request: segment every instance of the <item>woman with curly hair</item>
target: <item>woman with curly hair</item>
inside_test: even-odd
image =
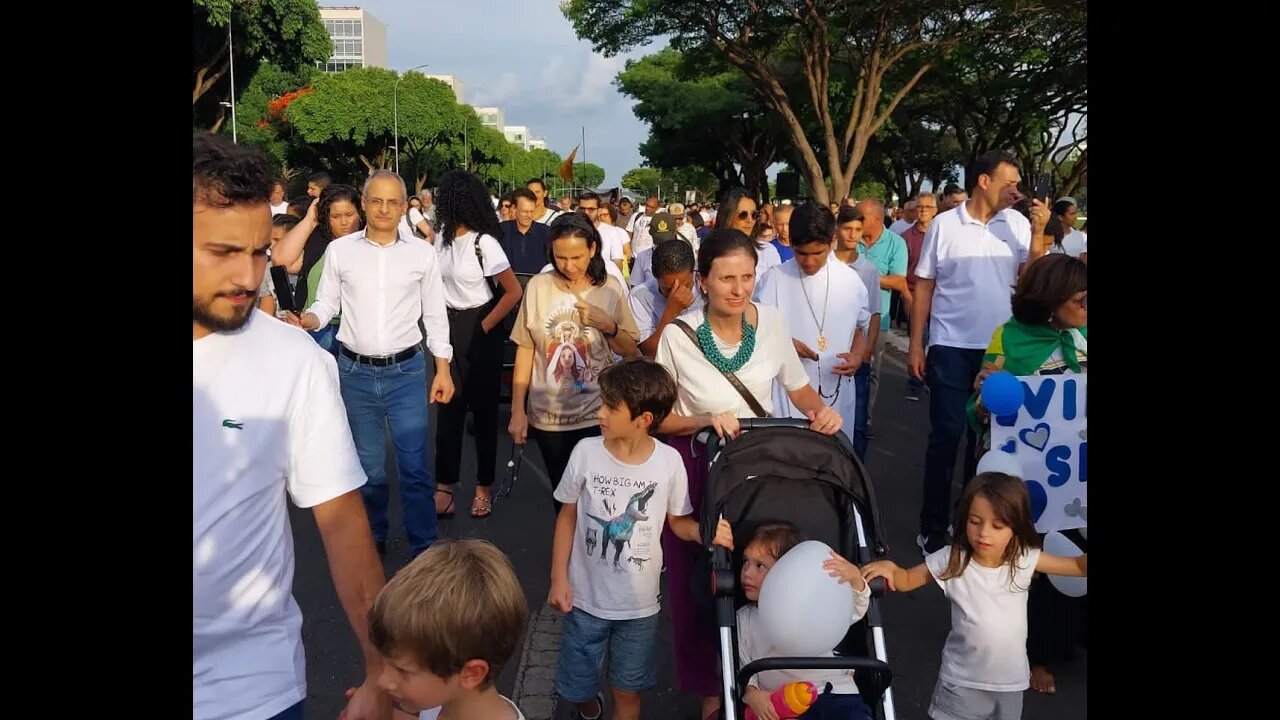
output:
[[[495,478],[497,448],[499,388],[504,337],[495,330],[520,302],[523,291],[499,242],[503,234],[487,191],[480,178],[469,172],[454,169],[443,176],[434,200],[441,230],[436,247],[443,281],[454,359],[450,366],[456,391],[451,401],[440,407],[436,428],[436,510],[440,518],[454,515],[454,486],[459,481],[466,414],[469,409],[473,416],[478,475],[476,493],[470,509],[471,518],[486,518],[492,511],[491,487]]]
[[[272,252],[272,265],[290,267],[301,257],[302,262],[294,292],[294,307],[310,307],[314,300],[322,270],[325,251],[333,240],[361,230],[366,224],[359,190],[351,185],[335,184],[325,188],[311,205],[305,217],[280,240]],[[318,343],[337,357],[338,352],[337,333],[341,319],[336,315],[328,326],[309,332]]]

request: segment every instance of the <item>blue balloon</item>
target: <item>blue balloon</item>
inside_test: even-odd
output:
[[[984,381],[981,387],[981,398],[984,406],[992,415],[999,416],[1015,415],[1024,402],[1024,392],[1022,384],[1014,375],[1006,371],[999,371],[988,376]]]

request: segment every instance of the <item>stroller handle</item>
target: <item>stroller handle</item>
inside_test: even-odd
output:
[[[810,423],[807,419],[799,418],[776,418],[768,417],[766,418],[740,418],[739,423],[740,427],[745,430],[752,429],[759,429],[779,427],[787,427],[803,429],[809,429]]]
[[[893,673],[889,665],[877,659],[846,656],[829,656],[825,657],[778,657],[755,660],[742,668],[738,674],[738,687],[745,688],[753,677],[761,672],[780,670],[862,670],[879,674],[883,679],[883,687],[887,688],[891,685]]]

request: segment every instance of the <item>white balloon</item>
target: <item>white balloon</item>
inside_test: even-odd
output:
[[[1083,554],[1082,550],[1064,535],[1058,532],[1052,532],[1045,535],[1043,552],[1062,557],[1077,557]],[[1049,575],[1049,581],[1058,591],[1070,597],[1080,597],[1087,594],[1087,578]]]
[[[979,474],[987,472],[997,472],[1021,478],[1023,473],[1022,467],[1016,456],[998,449],[992,449],[982,456],[977,465],[976,472]]]
[[[831,556],[832,548],[818,541],[806,541],[794,547],[778,560],[767,575],[761,588],[759,600],[759,617],[766,637],[777,651],[794,656],[827,656],[846,634],[851,623],[854,603],[852,587],[833,577],[822,566]]]

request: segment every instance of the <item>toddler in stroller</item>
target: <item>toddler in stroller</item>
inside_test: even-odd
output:
[[[880,524],[872,486],[846,435],[826,436],[809,430],[805,420],[783,419],[741,420],[742,434],[732,441],[708,436],[706,451],[710,466],[700,520],[704,544],[712,545],[709,594],[715,598],[715,617],[719,632],[725,720],[743,718],[744,698],[760,718],[773,718],[770,693],[791,680],[812,681],[819,693],[834,696],[816,703],[801,718],[879,718],[895,720],[890,684],[892,680],[876,598],[883,593],[883,580],[865,583],[857,567],[886,554],[877,534]],[[856,595],[853,622],[843,640],[826,657],[768,657],[772,648],[758,646],[754,607],[736,608],[756,601],[764,576],[777,558],[801,539],[821,541],[837,552],[823,567],[849,584]],[[741,587],[734,568],[744,562]]]

